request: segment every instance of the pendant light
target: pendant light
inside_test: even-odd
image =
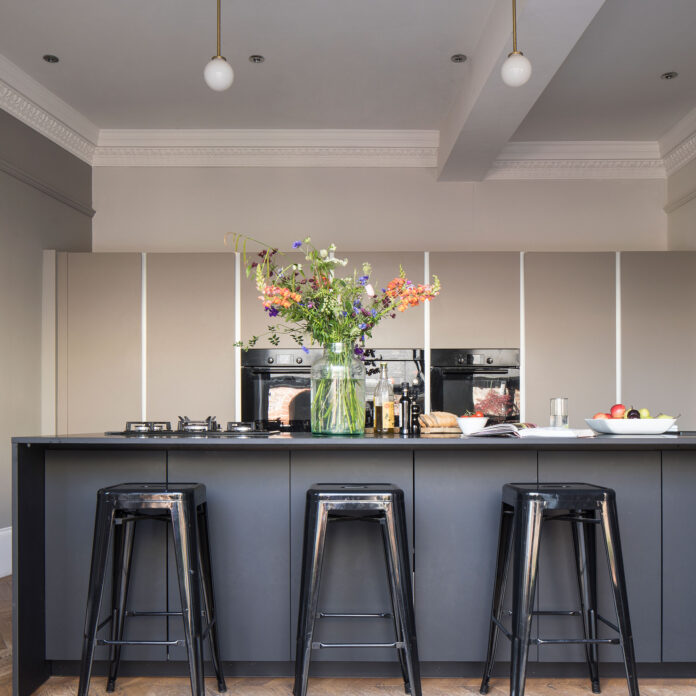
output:
[[[532,67],[530,62],[523,53],[517,50],[516,4],[516,0],[512,0],[513,25],[513,50],[508,56],[501,68],[501,76],[504,83],[509,86],[516,87],[523,85],[529,80],[532,72]]]
[[[230,87],[234,78],[234,73],[232,68],[221,54],[221,0],[217,0],[217,54],[206,65],[204,71],[204,79],[209,88],[215,91],[224,91]]]

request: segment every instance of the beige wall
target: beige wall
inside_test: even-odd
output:
[[[94,251],[222,251],[222,237],[227,232],[240,232],[286,248],[292,240],[310,235],[322,246],[334,241],[342,251],[438,251],[459,250],[470,251],[533,250],[556,251],[667,250],[667,218],[664,212],[665,182],[657,180],[543,181],[491,181],[480,183],[437,183],[433,169],[252,168],[98,167],[94,169]]]
[[[70,206],[5,172],[0,172],[0,443],[0,528],[11,525],[11,456],[10,437],[14,435],[37,435],[41,429],[41,391],[42,249],[90,250],[91,240],[91,219]],[[38,179],[61,195],[72,198],[79,205],[88,206],[91,198],[90,168],[26,126],[0,111],[0,159],[14,170]]]
[[[677,250],[696,250],[696,159],[688,164],[668,178],[667,187],[668,233],[669,248]]]

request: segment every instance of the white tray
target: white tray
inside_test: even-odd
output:
[[[675,424],[676,419],[625,419],[621,418],[619,419],[584,419],[588,426],[596,432],[604,434],[643,435],[652,435],[663,434]]]

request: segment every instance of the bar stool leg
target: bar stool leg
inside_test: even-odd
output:
[[[600,514],[610,574],[613,596],[623,653],[629,692],[630,696],[639,696],[639,691],[635,661],[635,657],[626,590],[626,585],[619,531],[618,516],[614,496],[603,501],[600,506]]]
[[[113,502],[105,500],[104,496],[99,495],[97,501],[91,564],[89,583],[80,675],[78,690],[78,696],[87,696],[89,689],[94,652],[96,644],[96,636],[103,594],[108,548],[112,531],[114,512]]]
[[[523,696],[525,687],[529,642],[531,631],[532,613],[537,579],[540,536],[543,517],[543,503],[535,501],[528,501],[516,508],[514,518],[514,583],[512,625],[510,696]]]
[[[111,639],[115,641],[123,640],[126,607],[132,563],[135,529],[135,520],[131,520],[114,525],[112,603]],[[110,647],[109,664],[109,673],[106,690],[108,692],[114,692],[121,656],[121,646],[115,645]]]
[[[480,688],[480,694],[487,694],[489,690],[489,683],[494,663],[499,633],[499,627],[492,619],[501,621],[511,550],[513,514],[512,508],[502,503],[498,547],[495,574],[495,582],[492,602],[487,655],[484,672]]]
[[[578,582],[578,587],[585,640],[597,640],[596,562],[596,544],[594,523],[572,522],[571,524]],[[593,693],[601,693],[598,669],[598,645],[594,644],[585,644],[586,659],[589,671]],[[581,511],[574,511],[575,515],[594,520],[594,514]]]
[[[309,504],[306,511],[305,528],[305,535],[303,547],[303,559],[296,654],[295,677],[293,692],[294,696],[306,696],[315,619],[317,610],[328,517],[326,504]]]
[[[421,683],[414,614],[406,524],[402,508],[391,503],[386,510],[386,521],[388,533],[389,551],[392,559],[393,579],[393,591],[400,615],[403,617],[404,651],[408,676],[408,685],[413,696],[421,696]]]
[[[379,521],[382,535],[388,584],[390,592],[390,598],[392,609],[396,642],[404,643],[405,628],[403,618],[399,611],[398,603],[396,602],[393,579],[394,575],[394,571],[392,567],[392,558],[389,552],[389,544],[388,531],[385,517],[381,517]],[[405,653],[405,648],[398,648],[397,653],[404,682],[405,693],[410,693],[410,685]]]
[[[203,597],[208,625],[208,634],[210,642],[211,659],[218,683],[218,691],[223,692],[227,690],[220,659],[217,624],[214,602],[214,595],[212,569],[210,552],[207,510],[207,503],[203,503],[198,510],[199,556],[199,563],[201,570],[202,579]]]
[[[192,691],[193,696],[205,696],[203,665],[201,605],[198,563],[198,548],[197,515],[195,507],[190,500],[172,503],[171,512],[174,549],[181,600],[181,606],[187,650]]]

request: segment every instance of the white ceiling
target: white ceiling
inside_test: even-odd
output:
[[[463,66],[450,62],[453,53],[472,54],[494,0],[222,0],[222,52],[236,71],[234,87],[222,94],[207,89],[201,74],[216,47],[216,0],[62,0],[58,2],[30,0],[0,0],[0,53],[102,128],[409,129],[437,129],[464,77]],[[247,57],[258,52],[266,57],[266,63],[252,66]],[[60,56],[60,63],[51,66],[41,59],[46,52]]]
[[[645,177],[664,170],[655,140],[676,147],[696,119],[696,0],[518,0],[519,46],[533,62],[532,80],[516,90],[503,85],[498,71],[511,47],[511,0],[223,0],[223,52],[236,71],[235,84],[225,93],[214,93],[205,86],[201,71],[215,50],[215,0],[0,0],[0,80],[16,91],[0,94],[0,105],[89,161],[104,165],[132,164],[136,149],[147,162],[168,152],[178,162],[191,164],[192,147],[210,145],[204,156],[242,156],[249,167],[277,152],[276,138],[285,139],[283,158],[294,151],[301,159],[310,151],[296,143],[317,140],[307,166],[314,166],[346,144],[333,166],[374,166],[354,157],[367,147],[382,166],[434,166],[440,180],[482,180],[502,161],[516,160],[530,178],[529,160],[548,161],[550,157],[531,142],[587,141],[588,151],[596,151],[598,141],[611,141],[603,158],[615,161],[622,142],[630,150],[618,172],[638,172],[635,160],[642,160]],[[450,55],[461,52],[470,56],[465,65],[452,64]],[[658,154],[647,156],[635,141],[650,142]],[[250,53],[264,54],[267,62],[255,66],[247,60]],[[681,73],[675,81],[660,80],[658,75],[671,69]],[[37,105],[55,118],[50,126],[31,104]],[[45,52],[60,56],[55,66],[41,60]],[[64,132],[64,124],[84,139]],[[385,148],[397,158],[384,157]]]

